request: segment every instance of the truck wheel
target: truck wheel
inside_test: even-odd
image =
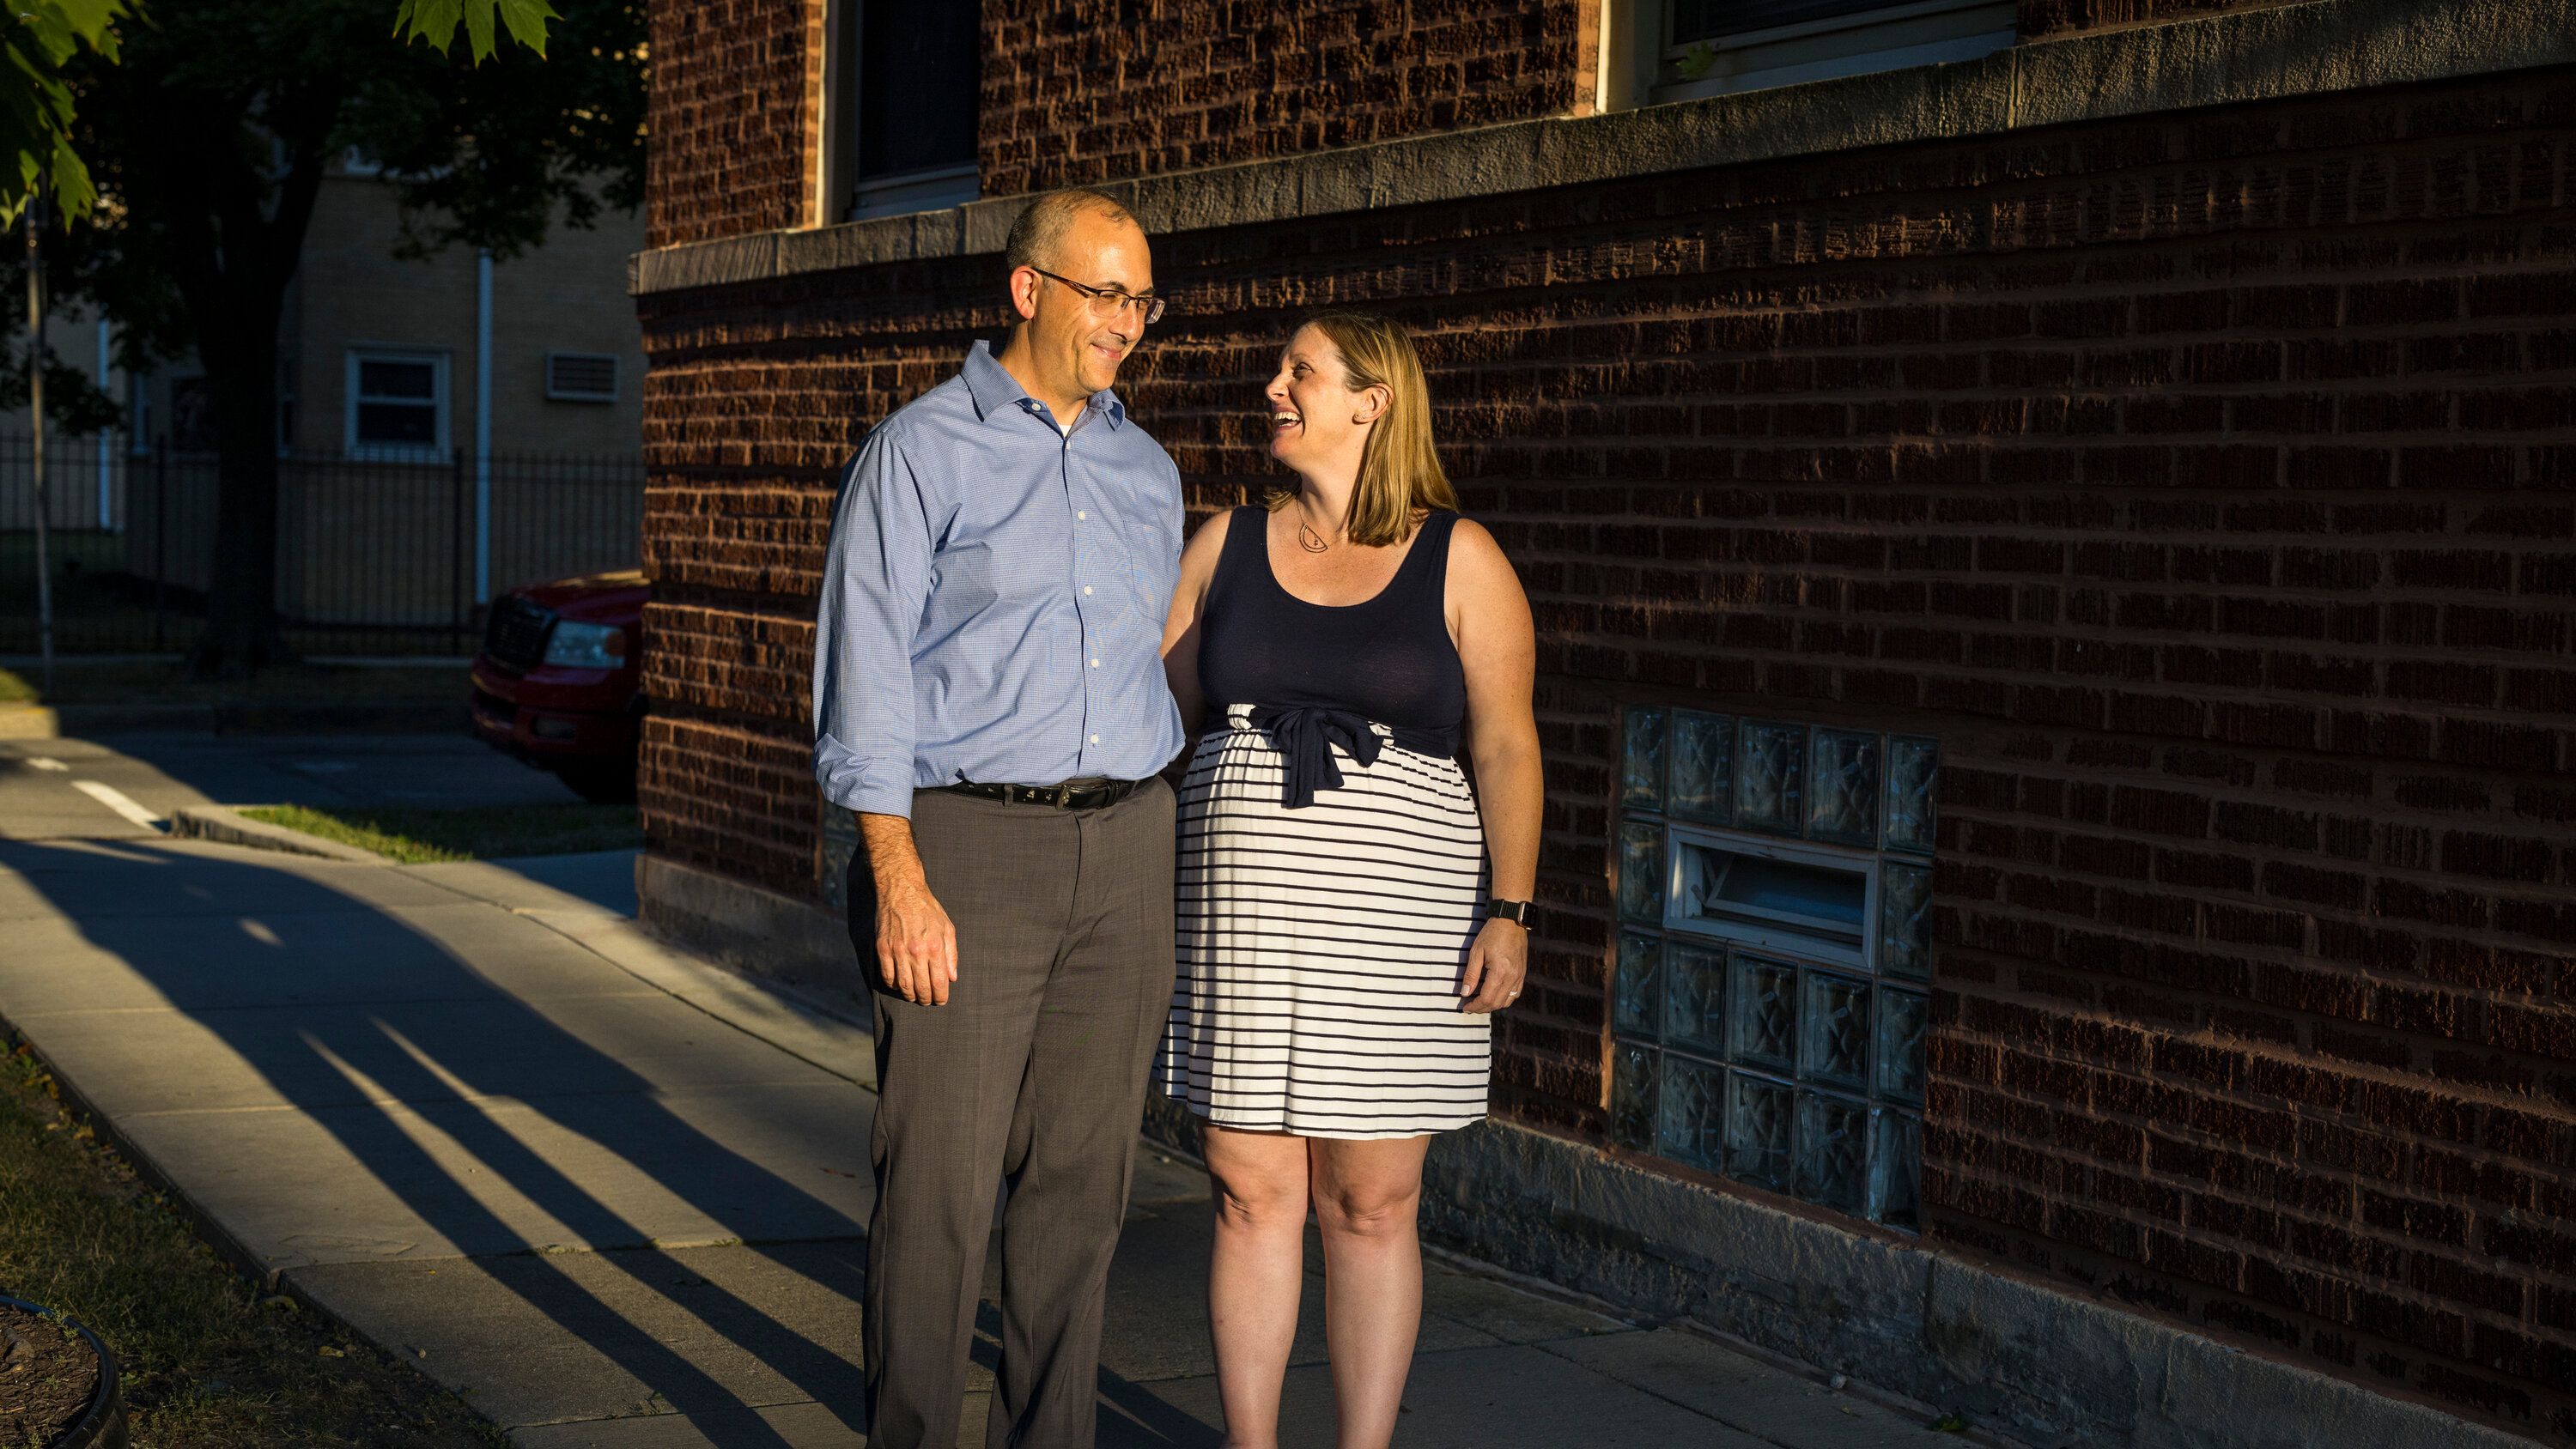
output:
[[[557,773],[566,785],[592,804],[632,804],[637,798],[636,761],[630,757],[625,759],[569,761],[558,767]]]

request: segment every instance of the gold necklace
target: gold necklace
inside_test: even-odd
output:
[[[1320,554],[1328,551],[1332,544],[1301,520],[1299,524],[1297,539],[1302,549],[1313,554]]]

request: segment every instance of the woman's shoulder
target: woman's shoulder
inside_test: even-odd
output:
[[[1185,571],[1197,567],[1211,568],[1223,550],[1238,509],[1224,509],[1207,516],[1190,536],[1183,550],[1182,564]]]
[[[1508,586],[1517,592],[1519,583],[1516,571],[1492,533],[1481,524],[1461,514],[1451,514],[1448,576],[1451,583],[1475,590]]]
[[[1451,556],[1454,561],[1463,557],[1485,563],[1499,563],[1508,568],[1508,563],[1498,543],[1489,530],[1475,520],[1455,511],[1444,511],[1449,523]]]

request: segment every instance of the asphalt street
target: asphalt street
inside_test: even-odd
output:
[[[127,819],[78,784],[102,784],[159,817],[186,805],[424,806],[580,803],[554,776],[519,763],[466,736],[219,737],[205,734],[138,734],[108,737],[113,744],[71,739],[0,741],[0,839],[115,838],[159,834],[156,828]]]

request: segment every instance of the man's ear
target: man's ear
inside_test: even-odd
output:
[[[1033,320],[1037,307],[1037,297],[1044,280],[1033,267],[1023,266],[1013,271],[1009,279],[1011,299],[1018,315],[1022,321]]]

